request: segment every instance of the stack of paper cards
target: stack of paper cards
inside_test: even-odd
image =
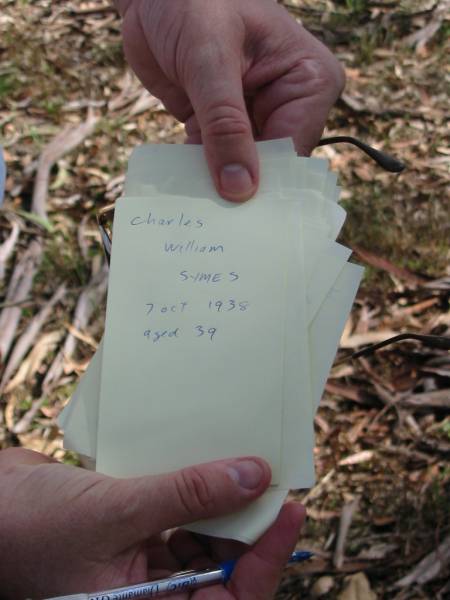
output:
[[[254,542],[273,522],[290,488],[307,488],[314,484],[314,416],[348,315],[362,275],[362,268],[347,262],[351,251],[335,242],[346,215],[337,203],[339,189],[325,159],[298,158],[289,139],[259,143],[261,182],[257,196],[245,203],[231,203],[220,198],[213,188],[201,146],[146,145],[135,149],[129,164],[124,196],[116,202],[105,333],[99,349],[60,419],[65,447],[91,458],[99,472],[122,477],[161,473],[216,459],[253,455],[264,457],[272,467],[272,485],[263,497],[238,514],[190,525],[193,531]]]

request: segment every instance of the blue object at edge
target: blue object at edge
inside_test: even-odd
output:
[[[228,582],[231,576],[237,561],[235,560],[230,560],[224,562],[220,564],[220,568],[221,568],[224,574],[224,583]]]
[[[234,569],[237,562],[236,560],[231,560],[220,563],[220,567],[223,572],[223,579],[224,583],[227,583],[231,577]],[[313,555],[313,553],[308,551],[296,551],[292,553],[292,554],[287,564],[299,563],[310,559]]]

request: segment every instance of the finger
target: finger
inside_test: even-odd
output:
[[[199,124],[197,118],[193,113],[184,123],[186,135],[190,137],[194,135],[201,135],[200,125]]]
[[[208,600],[212,599],[217,600],[231,600],[234,598],[227,589],[223,583],[212,586],[208,586],[203,590],[199,590],[193,593],[192,598],[197,600],[197,598]],[[217,562],[208,557],[197,557],[188,563],[187,568],[195,570],[201,570],[210,568],[212,569],[217,568]]]
[[[233,596],[227,588],[222,584],[218,585],[212,586],[196,591],[192,596],[192,600],[236,600],[238,597]]]
[[[186,138],[185,143],[188,144],[197,145],[201,145],[202,143],[202,141],[201,134],[195,134],[197,135],[193,135]]]
[[[115,4],[117,10],[122,18],[124,17],[132,2],[132,0],[114,0],[114,4]]]
[[[236,559],[248,550],[248,545],[234,540],[228,539],[216,538],[199,534],[194,534],[188,531],[181,529],[177,529],[170,537],[168,542],[170,551],[180,562],[184,566],[199,558],[207,556],[216,564],[226,560]]]
[[[252,600],[265,600],[272,598],[277,588],[283,571],[297,542],[301,527],[304,521],[305,509],[297,503],[288,503],[283,506],[276,521],[257,543],[239,560],[232,574],[228,587],[237,598],[252,598]]]
[[[261,129],[260,139],[264,140],[281,138],[292,137],[297,151],[301,156],[308,156],[317,145],[321,136],[330,110],[336,100],[337,96],[331,95],[328,90],[319,90],[307,97],[303,97],[288,101],[277,108],[268,116]],[[264,94],[266,101],[269,94],[267,90]],[[278,82],[280,88],[282,84]]]
[[[186,138],[185,143],[188,144],[193,144],[198,145],[203,143],[202,138],[200,127],[197,119],[194,113],[186,120],[185,125]]]
[[[195,600],[207,600],[212,597],[216,600],[229,600],[237,598],[250,598],[254,600],[267,600],[272,599],[277,588],[282,572],[288,561],[298,539],[299,532],[304,520],[305,510],[302,506],[296,503],[288,503],[283,506],[276,521],[261,539],[239,559],[226,588],[217,585],[212,596],[212,588],[197,591],[194,595]]]
[[[236,560],[246,552],[249,548],[248,544],[232,539],[218,538],[206,536],[203,536],[204,542],[207,546],[209,555],[217,562],[220,562],[228,560]]]
[[[199,123],[194,113],[184,123],[185,127],[185,131],[187,138],[185,143],[196,144],[202,144],[201,132]],[[252,120],[252,97],[246,97],[245,99],[248,117]],[[256,141],[258,138],[258,132],[255,124],[252,121],[253,136]]]
[[[122,539],[131,542],[136,542],[164,530],[201,519],[224,515],[242,508],[262,494],[270,483],[271,475],[269,465],[260,458],[251,457],[212,462],[183,469],[177,472],[156,476],[120,480],[116,480],[111,500],[114,506]]]
[[[206,556],[207,550],[204,544],[200,543],[198,536],[188,531],[181,529],[177,529],[170,537],[168,541],[168,546],[171,552],[183,567],[197,558]]]
[[[180,570],[182,566],[181,562],[177,560],[177,558],[171,551],[167,544],[162,538],[161,536],[153,536],[144,542],[143,546],[148,557],[148,568],[153,570],[156,569],[163,569],[172,573]]]
[[[330,51],[307,31],[300,27],[295,31],[298,47],[298,51],[288,70],[270,84],[262,88],[253,99],[253,118],[263,139],[286,137],[293,137],[298,151],[302,154],[309,154],[319,140],[330,110],[343,88],[345,80],[343,69]]]
[[[149,8],[149,3],[140,3],[136,2],[130,4],[124,15],[122,30],[124,51],[128,63],[142,83],[148,90],[162,101],[169,112],[181,121],[185,121],[192,114],[193,110],[188,97],[182,89],[169,81],[154,56],[148,44],[142,24],[146,17],[145,12]],[[141,15],[140,10],[144,11]]]
[[[0,468],[8,468],[19,464],[26,465],[35,465],[49,463],[56,463],[57,461],[50,457],[35,451],[29,450],[22,448],[8,448],[0,452]]]
[[[186,80],[186,88],[198,122],[209,168],[217,190],[225,198],[235,201],[247,200],[256,192],[259,174],[258,158],[252,132],[252,126],[247,113],[243,92],[239,53],[237,49],[225,56],[221,45],[209,45],[205,53],[197,53],[189,65],[193,75]],[[231,46],[236,43],[232,40]]]

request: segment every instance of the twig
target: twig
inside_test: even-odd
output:
[[[14,427],[14,411],[13,406],[17,396],[5,396],[24,383],[31,380],[35,374],[39,371],[47,356],[54,351],[63,336],[61,330],[55,330],[47,333],[43,333],[35,343],[25,358],[20,364],[15,373],[9,380],[5,388],[3,397],[4,397],[10,409],[8,412],[11,422],[10,427]]]
[[[422,408],[437,408],[450,410],[450,389],[442,389],[439,390],[408,395],[400,400],[400,404],[405,407]]]
[[[325,387],[325,391],[330,394],[352,401],[358,404],[365,404],[372,403],[377,401],[377,396],[367,391],[357,387],[338,383],[334,380],[329,380]]]
[[[17,306],[21,306],[22,308],[26,307],[33,306],[35,303],[31,297],[29,297],[17,302],[6,302],[0,303],[0,310],[4,310],[3,309]]]
[[[450,9],[450,4],[449,0],[443,0],[437,3],[433,11],[432,17],[428,24],[419,30],[408,36],[403,40],[408,46],[416,47],[416,51],[420,52],[423,48],[439,30]]]
[[[12,433],[21,434],[28,430],[31,424],[44,402],[48,394],[56,385],[59,381],[64,369],[64,362],[72,356],[75,350],[77,342],[77,338],[70,332],[66,338],[63,347],[58,353],[47,373],[42,385],[42,392],[41,397],[36,399],[30,408],[16,424],[12,429]],[[81,330],[86,327],[95,308],[106,292],[107,284],[107,269],[105,264],[100,272],[93,277],[90,284],[81,294],[76,307],[73,323],[75,328]]]
[[[405,268],[392,263],[387,259],[374,253],[357,246],[353,246],[352,249],[355,254],[364,262],[377,269],[383,270],[396,277],[407,282],[411,285],[419,286],[425,284],[427,279]]]
[[[302,500],[302,504],[305,506],[311,501],[318,497],[322,491],[333,477],[336,473],[335,469],[331,469],[306,495]]]
[[[117,13],[116,9],[112,6],[100,6],[102,7],[91,8],[87,8],[75,9],[71,8],[68,12],[73,15],[77,17],[82,17],[99,14],[100,15],[102,14]]]
[[[42,406],[46,398],[43,394],[41,397],[33,401],[31,408],[27,411],[23,417],[18,421],[11,431],[16,435],[25,433],[29,428],[33,420]]]
[[[425,584],[438,576],[441,572],[450,562],[450,534],[441,543],[436,550],[432,552],[422,559],[409,573],[394,584],[397,587],[406,587],[416,583],[420,585]]]
[[[3,281],[5,273],[7,262],[9,258],[13,252],[19,235],[20,230],[20,226],[18,220],[14,220],[12,224],[12,229],[10,234],[3,244],[0,247],[0,282]]]
[[[73,327],[78,331],[83,331],[86,327],[95,308],[101,300],[106,292],[107,284],[107,269],[105,264],[101,271],[93,277],[88,287],[82,292],[76,305],[73,323]],[[73,332],[69,332],[64,342],[63,348],[59,352],[48,371],[43,382],[43,392],[45,396],[54,386],[62,374],[65,360],[71,358],[75,350],[78,341]]]
[[[339,461],[339,466],[347,466],[352,465],[359,464],[370,461],[374,458],[375,452],[372,450],[364,450],[351,455],[344,458]]]
[[[71,151],[92,133],[98,120],[94,115],[92,109],[89,109],[86,121],[76,126],[68,126],[55,136],[45,148],[40,156],[34,186],[32,202],[32,211],[45,220],[47,219],[46,205],[50,174],[53,164],[65,154]]]
[[[344,554],[346,541],[349,529],[354,515],[359,503],[359,497],[356,498],[343,506],[339,526],[339,530],[335,550],[333,557],[333,564],[338,571],[342,566],[344,562]]]
[[[78,246],[79,246],[83,259],[88,263],[88,255],[89,247],[85,239],[86,227],[87,223],[90,217],[87,213],[86,215],[84,215],[78,228],[77,235]]]
[[[33,240],[28,248],[21,258],[17,263],[11,278],[6,298],[7,303],[19,303],[27,298],[31,289],[34,275],[42,255],[42,246],[40,241]],[[15,306],[4,309],[1,313],[0,318],[0,359],[4,360],[10,349],[22,312],[20,306]]]
[[[394,393],[395,389],[393,385],[388,381],[387,381],[380,376],[378,374],[370,365],[369,361],[363,357],[359,357],[359,363],[364,371],[367,373],[369,381],[374,381],[384,389],[387,388],[389,392]]]
[[[20,363],[29,350],[44,324],[48,318],[55,305],[63,298],[66,292],[66,288],[64,284],[59,286],[55,293],[39,312],[32,320],[15,345],[2,377],[0,384],[0,393],[2,393],[10,379],[20,364]]]
[[[427,465],[431,464],[437,460],[432,460],[429,456],[421,452],[408,449],[401,446],[391,446],[379,446],[376,450],[380,453],[385,453],[389,454],[402,456],[409,460],[427,464]]]

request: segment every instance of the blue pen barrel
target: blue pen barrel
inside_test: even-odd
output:
[[[102,592],[97,592],[88,596],[88,600],[129,600],[139,598],[158,598],[173,594],[191,590],[223,582],[224,578],[224,572],[222,568],[217,568],[200,571],[186,571],[177,573],[171,577],[146,583],[144,584],[119,588]]]

